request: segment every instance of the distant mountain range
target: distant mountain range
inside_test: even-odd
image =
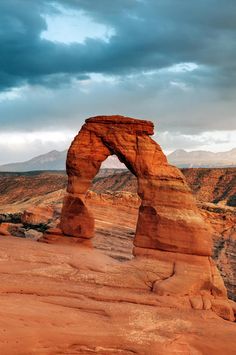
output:
[[[177,150],[167,156],[169,163],[177,166],[181,168],[202,167],[210,168],[217,167],[236,167],[236,148],[232,149],[232,150],[225,152],[214,153],[206,151],[194,151],[188,152],[184,150]],[[35,157],[27,161],[2,165],[0,167],[0,171],[4,172],[20,172],[40,170],[65,170],[65,164],[67,151],[61,151],[53,150],[48,153]],[[102,163],[102,168],[117,169],[126,169],[125,165],[120,162],[116,156],[109,156],[106,161]]]
[[[0,172],[24,172],[28,171],[51,170],[66,170],[66,160],[67,150],[61,151],[54,150],[45,154],[37,156],[27,161],[0,165]],[[102,163],[102,169],[126,169],[125,165],[120,162],[117,157],[113,155],[107,158],[107,160]]]
[[[202,167],[210,168],[219,167],[236,167],[236,148],[233,149],[225,152],[221,152],[215,153],[207,151],[194,151],[188,152],[182,149],[174,151],[174,152],[168,155],[168,159],[169,163],[177,166],[181,168]]]
[[[65,164],[67,151],[61,151],[53,150],[48,153],[37,156],[27,161],[7,164],[3,165],[0,166],[0,171],[15,172],[33,171],[36,170],[65,170]]]

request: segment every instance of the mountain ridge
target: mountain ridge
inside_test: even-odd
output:
[[[228,151],[215,153],[213,152],[201,150],[187,152],[183,149],[178,149],[168,155],[167,156],[169,163],[175,165],[180,168],[207,168],[236,167],[236,147]],[[53,170],[66,170],[66,160],[67,150],[60,151],[56,150],[52,150],[47,153],[34,157],[26,161],[11,163],[0,165],[0,172],[19,172]],[[119,161],[116,156],[112,155],[103,162],[101,168],[118,169],[126,169],[125,165]]]
[[[196,168],[200,167],[204,168],[204,167],[208,168],[221,167],[236,167],[236,148],[223,152],[215,152],[200,150],[192,151],[188,152],[183,149],[176,150],[168,155],[168,161],[172,164],[177,166],[181,168]]]

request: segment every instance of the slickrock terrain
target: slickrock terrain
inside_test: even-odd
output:
[[[154,131],[150,122],[115,116],[102,116],[88,120],[70,147],[67,162],[69,181],[61,217],[60,208],[64,192],[63,186],[36,197],[22,197],[21,202],[28,211],[19,210],[19,192],[12,202],[5,199],[5,212],[0,215],[2,222],[0,226],[0,271],[3,282],[0,287],[2,334],[0,338],[0,348],[4,354],[134,354],[232,354],[236,353],[235,303],[227,298],[226,288],[211,256],[211,244],[214,240],[214,258],[226,282],[229,296],[233,299],[235,292],[235,208],[222,206],[228,202],[224,197],[221,205],[200,202],[198,207],[180,171],[169,165],[159,146],[149,136]],[[120,180],[115,173],[110,180],[110,192],[106,190],[106,172],[96,176],[102,162],[113,152],[124,162],[138,179],[137,195],[135,178],[130,179],[125,170]],[[41,233],[39,237],[32,235],[32,230]],[[214,190],[207,197],[213,199]],[[11,235],[24,237],[25,239],[15,238]],[[65,182],[65,175],[59,184]],[[194,187],[197,179],[192,179]],[[38,239],[46,243],[36,243]]]
[[[210,310],[192,310],[188,297],[161,296],[151,291],[157,277],[166,278],[172,273],[168,257],[158,262],[158,267],[155,259],[137,258],[125,263],[121,263],[93,249],[77,245],[49,245],[18,238],[0,237],[0,270],[1,274],[0,293],[0,352],[5,355],[13,355],[96,354],[123,354],[162,355],[185,354],[203,354],[210,355],[235,354],[235,323],[224,320]],[[195,299],[196,304],[200,303],[201,299]]]

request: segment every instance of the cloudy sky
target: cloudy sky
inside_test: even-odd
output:
[[[80,128],[85,118],[101,114],[120,114],[154,121],[156,128],[155,138],[167,153],[179,148],[190,150],[204,149],[214,151],[223,151],[236,147],[236,56],[236,0],[116,0],[52,0],[0,0],[0,163],[24,160],[53,149],[63,150],[67,148],[71,140]]]

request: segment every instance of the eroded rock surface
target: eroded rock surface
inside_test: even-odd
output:
[[[224,300],[206,296],[192,294],[191,298],[183,292],[182,296],[171,295],[167,296],[162,294],[165,283],[173,276],[173,261],[170,255],[176,253],[160,252],[160,259],[138,257],[128,262],[122,263],[109,257],[98,251],[78,244],[68,245],[50,245],[8,236],[0,238],[0,353],[6,355],[15,355],[98,354],[106,355],[111,354],[170,355],[175,354],[234,355],[236,351],[235,339],[236,335],[235,323],[229,322],[221,318],[232,316],[230,309],[225,307]],[[188,263],[187,259],[179,256],[180,262]],[[197,266],[197,259],[205,259],[198,255],[195,261]],[[213,309],[222,317],[217,316]],[[158,291],[153,293],[152,288]]]
[[[206,203],[202,203],[201,206],[202,214],[211,224],[214,232],[213,237],[213,257],[222,276],[228,292],[230,298],[236,301],[236,209],[232,207],[222,206],[217,206],[213,204]]]
[[[181,172],[177,168],[170,166],[159,145],[149,137],[153,132],[153,124],[148,121],[143,121],[121,116],[98,116],[87,120],[79,133],[75,138],[68,152],[67,161],[68,184],[62,210],[60,226],[62,233],[58,230],[54,233],[50,231],[45,235],[43,241],[55,242],[60,241],[85,244],[86,238],[88,240],[94,236],[94,218],[87,204],[86,197],[87,192],[102,163],[109,155],[116,154],[137,178],[138,182],[138,188],[137,193],[141,200],[135,236],[133,254],[148,259],[155,259],[158,266],[160,260],[169,259],[171,273],[168,278],[160,279],[153,284],[152,292],[162,296],[188,296],[192,307],[198,309],[212,309],[223,318],[234,321],[234,312],[227,298],[227,293],[222,279],[211,257],[212,249],[212,238],[210,225],[203,218]]]
[[[211,256],[211,233],[207,223],[204,223],[189,188],[186,183],[184,177],[178,169],[169,165],[166,158],[158,144],[149,137],[153,134],[153,126],[152,122],[119,116],[98,116],[87,120],[79,133],[75,138],[69,150],[67,158],[68,188],[68,194],[65,198],[61,218],[61,229],[65,235],[82,238],[92,238],[94,227],[93,217],[86,206],[85,197],[88,190],[102,163],[109,155],[116,154],[122,163],[123,162],[138,179],[138,194],[141,200],[134,244],[138,247],[156,249],[190,254]]]

